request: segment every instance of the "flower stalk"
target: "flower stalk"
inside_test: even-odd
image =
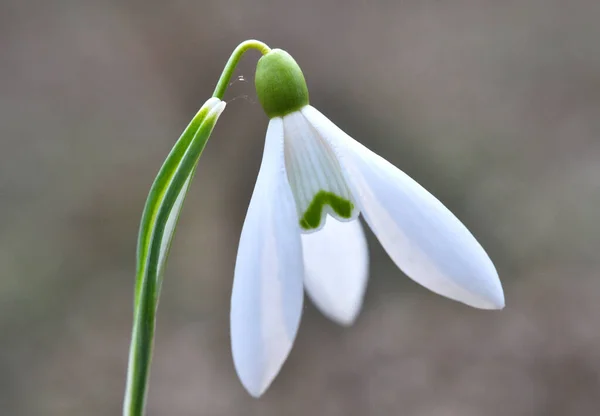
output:
[[[225,66],[214,91],[212,96],[222,100],[225,92],[230,82],[232,76],[241,58],[245,52],[251,49],[255,49],[260,51],[264,56],[272,50],[265,44],[257,40],[248,40],[239,44],[232,53],[228,61]]]

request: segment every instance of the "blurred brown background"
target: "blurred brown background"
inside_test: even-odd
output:
[[[181,1],[1,0],[0,9],[0,415],[115,415],[120,413],[131,324],[136,235],[141,211],[150,185],[162,161],[188,121],[210,95],[230,51],[245,38],[257,38],[290,52],[302,66],[311,92],[311,103],[352,135],[410,174],[449,206],[477,236],[496,263],[505,288],[507,307],[502,313],[474,310],[432,294],[402,275],[370,234],[371,278],[362,314],[353,328],[343,330],[323,318],[308,302],[295,349],[272,387],[261,400],[250,399],[236,378],[229,350],[228,310],[237,241],[260,161],[267,120],[256,100],[252,79],[258,53],[246,55],[237,73],[247,80],[233,83],[227,94],[228,105],[204,153],[176,236],[161,298],[148,415],[409,415],[413,416],[538,415],[596,415],[600,413],[600,4],[595,0],[324,1]]]

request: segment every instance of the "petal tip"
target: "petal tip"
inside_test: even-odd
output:
[[[499,310],[503,310],[505,307],[505,300],[503,292],[501,288],[500,290],[492,300],[491,298],[491,305],[490,309]]]
[[[338,293],[334,298],[327,298],[319,296],[314,292],[317,288],[313,285],[311,285],[307,287],[307,292],[310,299],[320,312],[327,318],[337,324],[344,327],[350,327],[354,324],[358,317],[362,308],[363,298],[364,293],[359,293],[360,297],[355,298],[351,301],[342,293]],[[362,289],[364,292],[364,287]]]
[[[491,279],[493,283],[492,287],[488,295],[488,301],[490,305],[489,309],[497,310],[501,310],[505,308],[505,300],[504,291],[500,280],[498,274],[494,267],[494,274]]]
[[[482,297],[478,300],[474,302],[468,302],[467,304],[475,308],[487,310],[501,310],[505,308],[505,299],[502,287],[499,287],[498,289]]]
[[[268,385],[263,387],[257,386],[251,386],[243,382],[243,380],[242,379],[242,384],[245,389],[249,395],[255,399],[259,399],[266,391],[268,387]]]
[[[322,310],[322,313],[329,319],[335,323],[341,326],[346,327],[350,327],[354,324],[358,317],[361,308],[359,307],[353,307],[351,311],[328,311]]]
[[[245,368],[243,361],[236,359],[236,355],[234,353],[233,360],[236,373],[242,385],[249,395],[257,399],[261,397],[268,389],[277,375],[279,371],[274,374],[270,375],[263,370],[253,374],[246,366]]]
[[[352,316],[348,317],[345,317],[341,319],[340,319],[334,321],[341,326],[345,327],[349,327],[353,326],[356,321],[358,317],[358,313],[357,313]]]

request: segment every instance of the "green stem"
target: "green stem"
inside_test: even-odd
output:
[[[213,93],[213,96],[222,100],[225,92],[229,84],[234,71],[242,56],[248,49],[257,49],[264,55],[270,52],[272,50],[265,44],[257,40],[248,40],[239,44],[232,53],[224,69]]]

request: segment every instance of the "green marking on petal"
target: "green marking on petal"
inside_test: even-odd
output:
[[[322,211],[325,205],[329,205],[338,216],[345,219],[349,219],[351,217],[354,206],[352,202],[341,197],[333,193],[322,190],[316,194],[299,222],[301,227],[306,230],[314,229],[318,228],[321,222]]]

